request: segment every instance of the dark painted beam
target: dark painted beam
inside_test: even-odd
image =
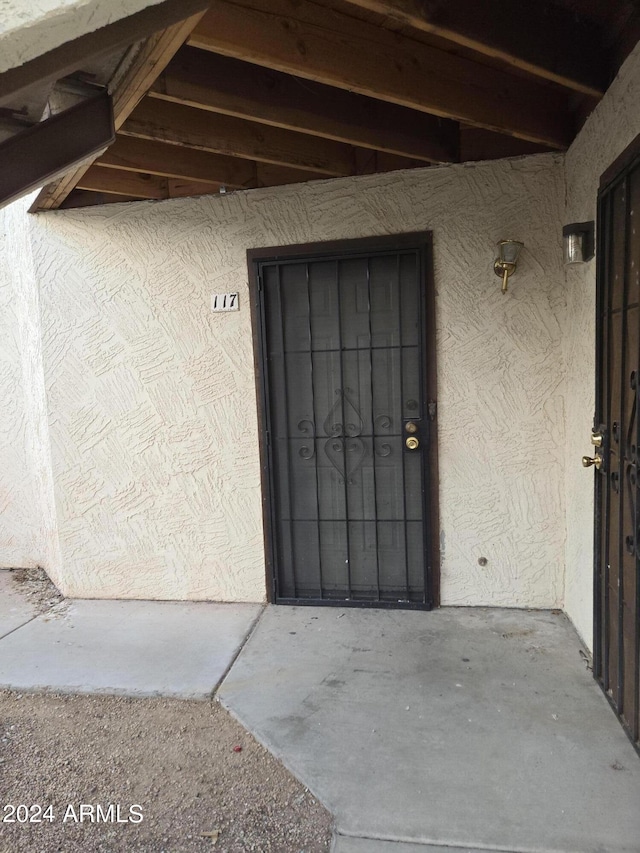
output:
[[[82,102],[69,109],[14,135],[0,144],[0,206],[5,205],[58,176],[104,149],[114,141],[115,134],[111,96],[105,91]]]

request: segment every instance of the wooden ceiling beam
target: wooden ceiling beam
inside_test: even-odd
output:
[[[147,174],[141,174],[107,168],[96,165],[92,165],[78,181],[77,188],[80,189],[143,199],[164,199],[169,197],[167,179]]]
[[[277,10],[252,8],[218,0],[204,16],[189,38],[190,45],[414,109],[562,149],[567,147],[573,137],[573,126],[566,97],[547,86],[442,51],[408,38],[302,0],[277,5]]]
[[[499,159],[548,152],[549,148],[541,145],[491,132],[483,129],[468,127],[462,127],[460,133],[461,162]]]
[[[192,197],[204,195],[219,194],[222,184],[205,183],[201,182],[172,178],[168,178],[168,193],[170,198],[177,198]]]
[[[429,164],[410,158],[384,152],[376,151],[365,149],[356,149],[357,175],[381,173],[408,169],[423,168],[428,168]]]
[[[354,174],[354,155],[352,147],[334,141],[311,136],[182,105],[146,98],[121,128],[121,134],[188,147],[220,154],[275,164],[324,174],[330,176],[342,176]]]
[[[266,187],[304,183],[313,180],[327,180],[327,176],[321,173],[305,171],[303,172],[299,170],[266,163],[256,163],[256,178],[258,187]]]
[[[254,179],[238,190],[283,186],[298,183],[305,183],[311,180],[327,179],[327,176],[263,163],[253,163]],[[186,180],[169,178],[169,196],[175,198],[196,195],[202,195],[216,193],[222,188],[229,190],[228,186],[222,183],[217,187],[213,184]]]
[[[138,197],[129,197],[113,194],[74,189],[68,195],[64,201],[60,205],[60,209],[71,209],[95,206],[99,205],[140,201],[142,200]]]
[[[339,141],[360,147],[373,149],[435,163],[453,162],[458,159],[458,123],[317,83],[206,51],[184,47],[150,89],[149,96]]]
[[[131,137],[119,136],[116,141],[96,163],[100,166],[128,171],[146,173],[198,183],[211,183],[215,185],[223,185],[230,189],[255,186],[256,174],[255,166],[250,161],[170,144]]]
[[[221,185],[228,190],[245,189],[305,182],[310,180],[327,179],[324,174],[215,154],[183,146],[129,137],[119,136],[116,141],[95,164],[101,167],[137,173],[145,173],[168,178],[170,192],[173,180],[181,185],[203,186],[210,183],[216,192]]]
[[[109,87],[112,92],[114,111],[114,123],[117,131],[133,110],[158,74],[164,69],[171,58],[184,42],[203,13],[199,13],[149,37],[140,48],[131,64],[123,66],[122,71],[117,71]],[[67,196],[78,183],[95,158],[94,158],[43,188],[31,207],[30,212],[58,208]]]
[[[483,3],[472,0],[446,0],[426,2],[422,0],[345,0],[351,5],[381,14],[410,27],[448,40],[541,78],[549,80],[583,94],[601,97],[607,86],[607,67],[600,30],[593,22],[553,3],[527,0],[493,0]]]
[[[170,199],[221,194],[221,189],[229,189],[225,183],[202,182],[171,177],[152,188],[147,177],[141,175],[132,178],[131,172],[126,176],[121,173],[114,181],[112,174],[103,174],[98,166],[93,166],[81,179],[81,184],[96,187],[96,189],[82,189],[78,187],[72,190],[61,205],[61,209],[68,209],[106,204],[157,199]],[[306,182],[313,179],[326,179],[326,176],[309,173],[261,163],[252,163],[254,176],[249,186],[237,189],[276,187],[289,184]]]

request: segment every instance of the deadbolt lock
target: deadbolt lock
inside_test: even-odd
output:
[[[414,451],[418,449],[419,445],[419,439],[414,436],[412,436],[407,438],[405,443],[408,450]]]
[[[603,461],[602,457],[596,454],[594,457],[584,456],[582,458],[582,463],[583,467],[587,468],[593,466],[599,471]]]
[[[596,447],[602,447],[603,445],[604,436],[598,432],[593,432],[591,435],[591,444]]]
[[[418,427],[416,423],[410,421],[405,424],[405,428],[406,432],[410,434],[414,434],[418,431]]]

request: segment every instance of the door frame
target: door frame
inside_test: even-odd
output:
[[[275,495],[270,446],[268,439],[269,403],[265,324],[259,269],[262,263],[289,261],[297,259],[319,260],[336,255],[347,258],[351,255],[415,249],[420,259],[420,289],[425,327],[422,331],[422,369],[425,415],[429,422],[429,448],[423,459],[427,509],[424,521],[426,533],[425,570],[428,604],[403,604],[403,609],[430,609],[440,605],[439,490],[438,457],[435,290],[433,272],[432,232],[411,232],[401,234],[252,249],[247,250],[247,256],[256,385],[267,598],[268,603],[276,603],[276,538]],[[342,606],[371,607],[371,602],[325,599],[322,606]],[[381,609],[399,606],[392,603],[378,602],[374,605]],[[317,600],[296,599],[295,604],[318,604]]]
[[[610,165],[602,174],[599,183],[597,199],[596,248],[596,318],[595,353],[595,403],[593,429],[598,430],[605,420],[602,397],[603,371],[605,356],[604,326],[605,304],[611,285],[608,272],[610,258],[609,245],[609,234],[605,233],[603,209],[604,199],[614,185],[622,181],[633,168],[637,168],[640,161],[640,134]],[[604,575],[602,527],[605,514],[608,510],[605,506],[607,490],[605,486],[608,470],[603,473],[597,472],[594,481],[594,513],[593,628],[593,675],[636,750],[640,753],[640,740],[636,740],[633,733],[622,718],[619,707],[606,688],[608,677],[608,650],[604,647],[605,635],[609,633],[607,592],[608,580]],[[640,584],[636,585],[636,617],[634,649],[636,679],[635,690],[638,696],[640,688]],[[621,613],[619,615],[617,643],[619,652],[618,666],[619,672],[623,666],[622,653],[624,628]],[[636,521],[640,516],[640,505],[636,510]],[[637,430],[640,430],[640,416],[637,415]],[[625,260],[628,255],[625,236]],[[611,642],[613,637],[607,636],[607,642]],[[608,437],[604,448],[608,448]]]

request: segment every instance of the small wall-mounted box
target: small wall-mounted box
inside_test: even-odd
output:
[[[236,291],[231,293],[217,294],[212,294],[211,299],[211,310],[214,312],[222,312],[239,311],[239,295]]]

